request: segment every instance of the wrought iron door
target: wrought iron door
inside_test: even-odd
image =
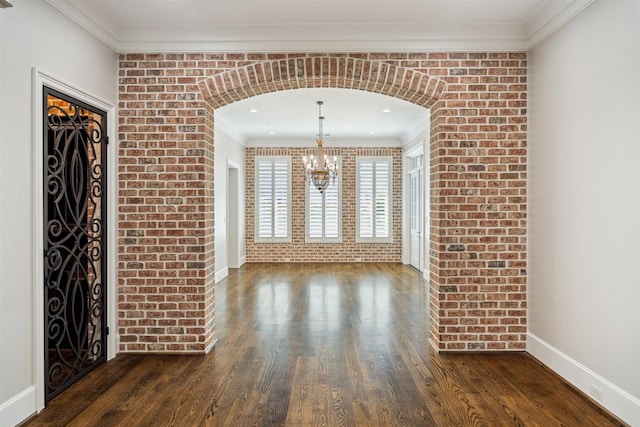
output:
[[[45,398],[47,402],[97,366],[106,360],[106,208],[106,133],[106,113],[45,86],[43,94],[44,106],[44,232],[45,374]]]

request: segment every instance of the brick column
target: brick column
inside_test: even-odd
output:
[[[120,64],[118,243],[118,303],[120,350],[128,352],[203,352],[212,345],[214,338],[213,303],[214,258],[213,229],[213,110],[200,98],[194,88],[197,79],[187,76],[184,67],[162,55],[128,55]]]

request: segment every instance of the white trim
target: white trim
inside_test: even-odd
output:
[[[35,386],[31,386],[4,402],[0,404],[0,426],[13,426],[20,423],[35,413],[37,405],[37,391]]]
[[[406,137],[403,140],[403,147],[411,143],[414,139],[418,138],[422,139],[421,136],[429,135],[430,131],[430,118],[431,116],[429,108],[425,110],[425,111],[418,119],[415,123],[415,127],[407,133]]]
[[[205,354],[209,354],[216,344],[218,340],[216,339],[214,339],[210,345],[206,348],[205,348],[204,352]]]
[[[43,171],[42,123],[43,111],[42,89],[45,85],[105,111],[107,115],[107,134],[110,138],[110,142],[107,146],[108,167],[107,174],[107,202],[108,206],[107,219],[107,304],[107,325],[111,332],[107,340],[107,360],[112,359],[117,353],[120,338],[117,334],[117,244],[117,171],[116,110],[114,105],[79,89],[63,81],[40,69],[32,67],[32,169],[33,215],[32,219],[33,235],[33,248],[32,259],[34,307],[34,385],[36,389],[36,411],[44,409],[44,385],[45,381],[44,364],[44,293],[42,285],[44,278],[44,262],[42,256],[44,252],[43,227],[44,208]]]
[[[331,39],[320,36],[313,39],[298,36],[307,33],[305,28],[294,24],[288,28],[287,38],[267,39],[264,35],[270,32],[268,28],[253,26],[247,29],[247,34],[254,34],[243,39],[221,39],[220,28],[213,29],[202,25],[191,28],[194,34],[199,34],[198,38],[187,35],[179,28],[155,26],[145,28],[143,37],[138,28],[125,28],[91,2],[79,2],[82,11],[68,0],[45,0],[86,31],[118,53],[231,52],[248,52],[265,53],[274,52],[291,53],[304,52],[315,53],[336,52],[408,52],[478,51],[484,52],[528,51],[569,21],[595,0],[562,0],[546,1],[521,24],[479,24],[471,26],[463,24],[431,24],[428,34],[418,25],[403,25],[404,33],[416,33],[415,37],[403,39],[385,39],[380,37],[380,29],[373,25],[363,25],[359,33],[365,35],[357,40],[353,38],[351,29],[329,24],[317,28],[315,34],[332,34]]]
[[[536,10],[529,16],[525,23],[526,33],[527,38],[526,43],[528,51],[532,49],[541,42],[567,23],[581,12],[595,0],[558,0],[554,1],[546,1]]]
[[[233,121],[228,118],[227,115],[222,112],[218,107],[214,112],[214,122],[216,131],[220,130],[225,133],[230,137],[241,145],[246,147],[246,138],[242,137],[242,132],[238,128]]]
[[[396,138],[328,138],[324,147],[326,150],[336,148],[377,148],[402,147],[402,141]],[[266,147],[275,148],[315,148],[315,143],[313,139],[308,139],[280,137],[281,138],[274,137],[272,138],[250,138],[245,143],[245,147],[258,148]]]
[[[120,32],[120,28],[108,14],[100,14],[102,24],[109,24],[106,29],[87,16],[84,12],[79,10],[67,0],[45,0],[51,5],[97,39],[113,50],[117,52],[121,41],[116,39],[115,34]],[[86,2],[85,7],[91,3]]]
[[[221,281],[228,276],[228,267],[223,267],[223,268],[216,272],[215,275],[215,284],[219,283]]]
[[[640,400],[588,368],[561,351],[529,332],[527,336],[527,350],[530,354],[561,376],[575,387],[591,398],[597,403],[627,423],[640,426]],[[590,395],[591,384],[597,386],[602,392],[602,401],[595,400]]]
[[[240,201],[239,194],[235,194],[236,202],[235,211],[230,213],[230,199],[233,192],[238,193],[240,190],[240,175],[242,170],[239,164],[227,158],[226,175],[226,202],[225,214],[226,234],[226,246],[225,250],[226,254],[226,268],[232,268],[237,266],[235,264],[239,262],[239,250],[241,245],[240,240],[240,230],[241,226],[239,221]],[[235,170],[237,177],[237,188],[231,189],[230,184],[231,170]],[[236,245],[236,249],[233,254],[229,250],[232,237],[231,231],[235,231],[233,238]],[[233,226],[235,226],[235,230],[232,230]],[[218,281],[216,278],[216,284]]]
[[[402,158],[402,203],[403,207],[402,212],[403,212],[402,219],[402,245],[401,260],[402,264],[406,265],[410,264],[410,248],[409,205],[410,207],[409,198],[409,188],[408,171],[410,167],[411,160],[405,150],[405,152]]]
[[[425,155],[424,154],[424,150],[425,138],[418,141],[414,144],[410,146],[403,146],[404,153],[405,157],[410,158],[412,158]]]
[[[440,39],[434,40],[425,39],[413,40],[377,40],[373,41],[361,40],[253,40],[164,42],[120,41],[117,45],[117,53],[124,53],[218,52],[239,53],[249,52],[262,53],[274,52],[289,53],[305,52],[312,53],[319,53],[332,52],[338,53],[361,52],[396,52],[400,53],[427,52],[470,51],[484,52],[528,51],[527,41],[523,39],[509,39],[491,38],[485,39],[471,38],[455,40]]]
[[[242,255],[239,260],[239,267],[240,267],[247,263],[246,258],[246,254],[244,255]]]

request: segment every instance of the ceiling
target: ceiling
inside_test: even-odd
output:
[[[447,51],[524,51],[534,46],[595,0],[46,0],[52,5],[117,52],[414,52]],[[426,110],[400,100],[366,92],[332,89],[308,89],[267,94],[232,104],[218,112],[216,123],[241,142],[264,139],[314,138],[317,133],[318,117],[316,100],[324,100],[325,132],[331,135],[327,140],[343,138],[392,139],[405,142],[428,122]],[[252,108],[259,112],[249,113]]]
[[[264,144],[271,140],[277,140],[280,146],[284,140],[297,144],[301,141],[313,142],[318,133],[319,115],[317,101],[322,101],[323,131],[329,146],[332,141],[366,139],[371,142],[377,140],[401,144],[428,127],[428,111],[411,103],[387,96],[356,90],[325,88],[309,88],[275,92],[235,102],[216,110],[216,123],[238,140],[244,143],[256,143]]]

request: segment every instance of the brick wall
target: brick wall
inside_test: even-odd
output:
[[[371,91],[400,98],[431,109],[430,173],[431,183],[431,245],[430,256],[431,342],[440,350],[523,350],[526,339],[526,150],[527,64],[526,53],[312,54],[130,54],[120,56],[119,135],[119,177],[118,312],[122,351],[203,351],[214,341],[213,300],[213,158],[212,109],[255,95],[292,88],[315,87],[337,87]]]
[[[313,148],[246,148],[246,233],[247,237],[246,246],[247,262],[283,262],[286,258],[291,262],[353,262],[359,259],[363,262],[400,262],[402,249],[402,148],[337,148],[328,144],[324,151],[329,157],[341,155],[342,211],[342,243],[311,244],[305,243],[305,183],[302,156],[316,153]],[[292,243],[254,243],[255,221],[255,156],[290,156],[292,161]],[[392,203],[393,213],[393,243],[356,243],[356,201],[354,196],[356,192],[356,156],[391,156],[393,160],[393,182]]]

